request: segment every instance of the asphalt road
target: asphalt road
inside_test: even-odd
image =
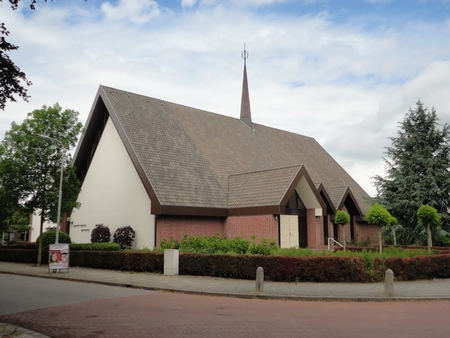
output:
[[[337,338],[360,337],[368,338],[391,337],[425,338],[423,337],[447,338],[450,332],[450,322],[448,314],[450,310],[450,301],[336,302],[321,302],[248,299],[194,295],[178,293],[154,292],[105,287],[98,285],[44,280],[19,276],[10,280],[15,286],[5,286],[1,275],[2,282],[1,289],[3,294],[6,287],[21,290],[14,296],[27,296],[44,289],[43,297],[52,297],[53,282],[62,284],[57,286],[59,296],[69,290],[72,295],[67,299],[58,301],[66,304],[42,308],[47,305],[35,296],[28,298],[30,303],[36,303],[34,310],[0,316],[0,322],[6,322],[38,331],[53,337],[69,338],[160,337],[212,337],[216,338],[259,337],[330,337]],[[136,291],[139,295],[130,295]]]
[[[152,293],[152,291],[140,290],[94,284],[65,281],[23,276],[4,274],[0,274],[0,315],[26,311],[31,310],[93,300],[97,299],[118,297],[140,295]]]

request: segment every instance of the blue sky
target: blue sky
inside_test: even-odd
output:
[[[373,196],[375,192],[370,177],[384,174],[383,151],[397,131],[398,124],[419,98],[427,107],[435,107],[442,123],[450,123],[450,43],[450,0],[171,0],[167,1],[145,0],[57,0],[46,2],[39,0],[35,11],[29,11],[29,0],[22,0],[19,10],[13,12],[5,0],[0,5],[0,16],[12,33],[7,39],[21,48],[9,55],[34,84],[29,88],[30,102],[9,103],[4,112],[0,112],[0,135],[10,128],[11,121],[21,122],[29,111],[58,102],[65,108],[78,110],[80,121],[85,122],[100,84],[114,87],[234,117],[239,116],[243,61],[240,56],[245,42],[250,56],[247,62],[253,122],[313,137]]]

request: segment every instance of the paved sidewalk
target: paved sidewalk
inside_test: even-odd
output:
[[[252,280],[242,280],[196,276],[166,276],[154,273],[140,273],[72,267],[68,272],[49,273],[47,266],[36,267],[35,265],[4,262],[0,262],[0,273],[6,273],[30,276],[97,283],[118,286],[189,293],[196,294],[229,296],[245,298],[283,299],[302,300],[345,300],[354,301],[435,300],[450,299],[450,279],[441,279],[394,283],[394,297],[384,297],[384,283],[304,283],[264,282],[264,292],[255,292],[256,282]]]
[[[431,280],[407,282],[394,282],[394,297],[384,297],[384,283],[300,283],[264,282],[264,292],[255,292],[256,282],[251,280],[242,280],[196,276],[165,276],[161,274],[149,273],[138,273],[73,267],[67,272],[50,273],[47,266],[36,267],[35,265],[4,262],[0,262],[0,273],[5,273],[45,278],[50,278],[104,284],[117,286],[207,295],[226,296],[246,298],[306,300],[331,301],[384,301],[419,300],[450,300],[450,279]],[[0,337],[21,338],[47,338],[45,335],[4,323],[0,323]]]

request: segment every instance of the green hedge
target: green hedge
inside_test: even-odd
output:
[[[70,250],[73,251],[82,251],[80,250],[87,251],[120,251],[121,249],[120,245],[116,243],[110,242],[96,242],[94,243],[90,243],[76,244],[74,243],[70,244]]]
[[[18,248],[20,249],[2,247],[0,251],[0,261],[5,261],[23,263],[32,263],[36,264],[37,260],[37,254],[38,250],[34,247],[33,249],[24,249]],[[48,261],[48,256],[47,259]]]
[[[450,278],[450,255],[442,255],[420,256],[401,258],[379,258],[369,261],[359,257],[298,257],[250,255],[216,255],[180,253],[179,270],[181,275],[198,275],[229,278],[246,279],[255,279],[257,266],[263,267],[265,278],[274,281],[303,282],[383,282],[386,269],[392,269],[396,280],[410,280],[440,278]],[[150,272],[163,272],[164,254],[160,252],[136,251],[101,251],[73,250],[70,254],[70,266],[76,266],[103,269]],[[0,253],[0,260],[5,261],[25,263],[37,263],[37,249],[23,249],[1,248]],[[44,253],[42,257],[42,264],[47,264],[48,255]]]

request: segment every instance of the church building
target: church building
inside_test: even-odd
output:
[[[246,60],[248,55],[244,50],[244,69],[240,117],[234,118],[101,85],[98,90],[82,136],[74,157],[74,162],[82,187],[78,200],[82,206],[72,212],[68,230],[73,241],[79,243],[89,242],[92,229],[98,224],[109,226],[112,235],[118,227],[130,225],[136,232],[134,247],[155,249],[163,239],[181,239],[186,235],[237,237],[273,240],[283,248],[296,247],[325,248],[330,238],[340,242],[344,230],[349,241],[358,242],[375,239],[376,228],[364,222],[364,215],[368,208],[368,195],[358,184],[321,146],[314,138],[261,125],[252,121],[247,76]],[[334,215],[337,210],[346,210],[351,216],[350,223],[341,229],[333,224]]]

